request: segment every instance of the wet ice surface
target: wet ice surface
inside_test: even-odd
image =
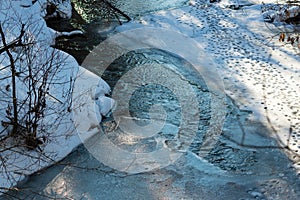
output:
[[[111,140],[122,146],[123,141],[125,148],[134,148],[129,151],[146,152],[151,151],[155,149],[157,145],[175,145],[177,134],[182,118],[182,105],[188,105],[191,103],[189,98],[183,100],[185,101],[181,103],[171,89],[157,84],[145,84],[147,85],[142,85],[132,94],[125,88],[117,94],[116,98],[122,100],[122,97],[132,95],[129,103],[130,113],[133,119],[141,119],[134,121],[141,126],[149,124],[149,109],[153,106],[158,104],[162,106],[167,114],[166,119],[159,119],[166,122],[165,124],[159,132],[152,137],[144,139],[132,138],[132,144],[128,146],[126,142],[128,138],[126,133],[122,133],[122,130],[115,131],[111,131],[112,126],[115,128],[114,126],[119,123],[112,117],[106,119],[103,123],[104,128]],[[198,102],[197,106],[200,110],[199,115],[200,119],[196,136],[192,145],[197,149],[202,141],[203,133],[206,129],[211,117],[210,108],[210,94],[207,86],[201,76],[197,76],[197,72],[192,70],[192,66],[181,59],[161,50],[149,49],[151,50],[143,50],[129,53],[117,60],[108,68],[102,77],[109,83],[113,90],[115,85],[120,78],[134,67],[148,65],[152,67],[156,64],[160,68],[164,68],[174,70],[180,79],[183,79],[187,84],[191,85],[192,90],[191,92],[196,94]],[[122,112],[123,107],[119,107],[113,112]],[[180,91],[180,85],[176,82],[176,86]],[[189,97],[188,91],[182,91]],[[164,144],[158,144],[161,139]],[[93,69],[96,74],[98,69]],[[194,115],[190,111],[189,115]],[[150,76],[155,76],[155,74],[151,74]],[[143,147],[143,150],[137,147]]]
[[[251,111],[239,109],[229,97],[227,101],[228,114],[224,127],[224,132],[216,146],[204,159],[197,156],[198,151],[210,117],[209,108],[209,93],[203,80],[195,77],[182,68],[177,70],[186,75],[186,81],[194,82],[193,86],[198,95],[199,105],[203,110],[199,131],[188,151],[173,164],[165,168],[138,174],[129,174],[117,171],[102,164],[96,159],[82,145],[58,165],[29,177],[28,181],[20,186],[25,188],[17,195],[31,199],[43,199],[48,197],[78,199],[219,199],[298,199],[300,182],[290,162],[282,150],[278,149],[277,142],[269,137],[270,130],[261,123],[253,119],[253,115]],[[117,127],[113,118],[107,118],[103,123],[104,129],[112,142],[129,152],[150,152],[160,147],[157,138],[161,138],[168,146],[168,142],[174,141],[178,128],[179,123],[177,106],[178,103],[169,90],[158,86],[140,87],[132,99],[132,115],[137,118],[148,119],[147,104],[159,102],[165,106],[168,114],[167,123],[158,136],[141,140],[136,140],[127,137],[120,131],[110,132]],[[183,64],[178,59],[159,51],[144,51],[124,56],[107,70],[118,72],[120,78],[126,69],[120,63],[128,58],[127,64],[143,60],[142,56],[148,58],[142,62],[153,62],[153,59],[160,60],[161,65],[168,63],[170,67],[177,68]],[[109,72],[104,76],[113,88],[116,81],[113,77],[118,77]],[[143,101],[143,98],[153,98],[152,101]],[[244,136],[241,126],[248,133]],[[35,195],[32,190],[39,193],[44,196]]]
[[[253,11],[251,7],[243,11],[234,11],[221,9],[216,6],[206,7],[198,3],[194,7],[158,13],[142,18],[141,23],[151,23],[157,26],[167,27],[173,21],[173,29],[182,31],[202,43],[218,64],[218,69],[224,81],[226,89],[228,114],[224,125],[223,134],[214,148],[204,159],[197,156],[210,114],[205,112],[209,107],[209,93],[206,89],[204,83],[184,71],[178,71],[185,76],[197,92],[200,106],[205,107],[197,136],[187,152],[175,163],[163,169],[132,175],[117,171],[105,166],[91,156],[85,148],[81,146],[57,166],[52,167],[43,172],[29,177],[28,181],[20,186],[25,188],[23,192],[16,194],[23,198],[32,199],[35,195],[36,199],[45,199],[49,196],[57,198],[84,199],[279,199],[300,199],[300,184],[299,177],[293,167],[299,164],[299,58],[293,56],[294,52],[287,49],[278,48],[272,49],[263,44],[265,40],[263,36],[259,34],[264,25],[254,20],[246,21],[240,16],[251,16]],[[178,125],[178,118],[177,101],[168,90],[158,86],[146,86],[140,89],[132,99],[132,115],[141,118],[147,118],[147,105],[143,105],[143,98],[151,97],[157,101],[157,96],[162,96],[160,103],[164,104],[169,114],[166,127],[161,131],[161,136],[166,144],[174,139],[174,135],[168,133],[176,130]],[[129,151],[148,152],[160,147],[154,137],[140,141],[135,141],[130,145],[125,145],[127,141],[122,134],[114,134],[109,136],[112,141]],[[138,65],[141,60],[147,61],[161,57],[161,63],[169,63],[168,67],[176,67],[181,62],[162,52],[156,52],[153,56],[150,52],[141,52],[128,57],[127,63],[134,63]],[[102,123],[107,135],[115,126],[114,119],[109,118]],[[117,77],[121,70],[112,67],[109,74],[104,75],[109,84],[114,85],[109,76]],[[278,148],[287,144],[292,151]],[[158,93],[152,94],[153,87],[156,87]],[[46,196],[37,196],[32,190],[41,194]]]
[[[175,164],[168,167],[150,172],[132,175],[119,172],[107,167],[100,163],[90,155],[82,145],[59,165],[49,169],[42,173],[31,177],[19,194],[20,197],[28,199],[45,199],[49,196],[57,198],[84,199],[191,199],[281,199],[285,198],[290,199],[297,199],[299,186],[299,181],[293,173],[291,168],[287,165],[288,161],[286,157],[279,150],[251,150],[243,149],[243,155],[236,148],[222,146],[224,152],[224,161],[223,166],[231,162],[237,162],[240,156],[248,157],[247,161],[247,165],[240,168],[239,163],[231,163],[231,165],[246,171],[239,171],[219,167],[208,162],[200,159],[194,154],[189,152],[178,160]],[[228,149],[235,149],[236,151],[231,157],[225,154]],[[43,196],[38,196],[31,191],[39,191]],[[253,151],[255,151],[254,162],[250,159],[253,155]]]

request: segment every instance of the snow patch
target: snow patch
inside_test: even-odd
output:
[[[93,74],[81,68],[73,57],[59,50],[54,50],[51,46],[54,42],[57,36],[65,35],[70,36],[76,34],[82,34],[82,31],[64,32],[57,32],[47,27],[45,21],[42,17],[46,16],[46,5],[53,2],[60,17],[71,18],[71,5],[70,0],[41,0],[37,1],[25,0],[9,1],[11,0],[1,0],[0,9],[0,22],[6,37],[6,43],[11,43],[19,36],[22,29],[22,24],[25,25],[25,37],[27,43],[33,43],[34,49],[39,57],[33,60],[33,65],[38,65],[38,61],[42,62],[46,60],[54,51],[60,60],[54,60],[53,63],[61,62],[60,68],[54,78],[61,84],[51,86],[47,100],[48,109],[53,109],[51,105],[58,106],[63,102],[67,101],[65,89],[70,85],[70,79],[79,79],[85,77],[88,79],[81,79],[80,86],[88,89],[93,88],[96,90],[90,93],[89,99],[95,105],[95,100],[99,106],[73,108],[74,111],[68,112],[63,116],[58,127],[48,127],[57,130],[49,135],[41,146],[41,150],[28,151],[27,149],[22,147],[14,148],[14,152],[6,151],[1,153],[1,159],[5,157],[5,162],[0,165],[1,169],[0,178],[0,188],[8,188],[14,186],[17,182],[22,180],[27,176],[60,160],[66,156],[87,137],[79,137],[76,131],[76,126],[73,125],[74,115],[82,122],[79,127],[88,124],[89,119],[93,118],[92,114],[97,113],[95,120],[95,125],[89,128],[89,134],[96,134],[94,127],[98,126],[101,119],[101,115],[107,115],[114,102],[113,100],[104,96],[111,90],[105,81]],[[9,96],[11,92],[10,83],[8,79],[0,79],[1,96],[0,109],[0,121],[5,120],[5,109],[1,109],[7,107],[6,100],[2,100],[4,96]],[[5,52],[0,54],[0,76],[5,78],[10,71],[6,66],[11,65]],[[27,86],[20,80],[18,80],[18,94],[20,98],[26,96],[26,90]],[[48,123],[57,120],[57,115],[44,116],[42,120]],[[16,48],[11,51],[14,56],[18,55],[21,49]],[[4,149],[6,144],[0,144],[0,150]],[[0,123],[0,131],[6,129]],[[0,49],[3,45],[2,39],[0,42]],[[7,141],[12,144],[16,141]],[[84,100],[79,104],[84,105]],[[82,101],[86,96],[81,97]],[[8,168],[4,169],[5,164]],[[82,112],[81,108],[86,110]]]

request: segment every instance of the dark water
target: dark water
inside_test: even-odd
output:
[[[106,38],[108,34],[113,32],[115,27],[127,22],[127,19],[119,13],[115,11],[105,3],[103,1],[95,0],[87,0],[85,1],[73,0],[74,5],[73,14],[71,19],[60,19],[62,20],[55,19],[47,21],[48,26],[56,30],[61,31],[81,30],[85,33],[83,36],[61,37],[57,39],[56,48],[60,49],[74,56],[79,63],[82,63],[84,59],[91,51],[91,50]],[[109,0],[110,3],[132,19],[136,19],[146,14],[156,11],[180,7],[185,5],[188,1],[186,0],[157,0],[153,1],[131,0],[127,1],[123,0]]]

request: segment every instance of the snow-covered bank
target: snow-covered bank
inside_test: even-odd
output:
[[[1,160],[0,169],[0,188],[9,188],[27,176],[60,160],[70,153],[74,148],[80,144],[85,137],[80,138],[73,123],[73,112],[62,106],[65,102],[69,102],[72,94],[72,88],[70,88],[71,80],[80,80],[84,78],[85,82],[80,82],[79,90],[77,89],[76,98],[83,87],[87,88],[91,87],[91,94],[95,93],[102,109],[99,113],[98,120],[101,120],[101,114],[106,114],[111,107],[111,100],[104,95],[110,91],[108,85],[101,79],[81,68],[73,57],[61,51],[53,49],[51,46],[54,42],[56,37],[61,35],[80,34],[80,32],[76,31],[72,33],[59,33],[47,27],[44,18],[46,16],[47,4],[52,1],[42,0],[36,1],[26,0],[14,1],[6,0],[2,0],[0,6],[0,22],[5,35],[6,44],[12,43],[20,34],[23,30],[23,23],[25,32],[23,42],[32,44],[33,60],[31,66],[43,65],[51,59],[56,59],[51,62],[58,66],[53,75],[53,84],[49,86],[49,94],[47,97],[47,103],[46,116],[41,120],[46,129],[47,135],[37,135],[45,138],[44,144],[42,144],[40,149],[30,151],[24,147],[11,148],[8,143],[17,143],[16,141],[8,140],[1,140],[8,130],[0,124],[1,137],[0,148],[0,156]],[[10,82],[10,69],[5,66],[10,66],[10,61],[8,56],[5,51],[0,54],[0,86],[1,90],[0,115],[0,122],[5,121],[7,115],[6,111],[8,99],[11,96],[9,88]],[[67,18],[71,17],[71,6],[70,1],[54,1],[56,12],[51,13],[51,17],[59,15],[61,17]],[[12,55],[16,57],[16,63],[21,66],[26,64],[26,58],[31,56],[20,54],[22,47],[12,49]],[[17,78],[17,84],[18,98],[21,99],[26,96],[27,85],[22,81],[22,78]],[[88,121],[88,119],[84,112],[75,115],[78,117]],[[4,42],[0,39],[0,48],[4,47]],[[91,81],[90,77],[97,77],[91,80],[97,81],[96,83]],[[98,108],[92,107],[93,111]],[[74,111],[78,108],[73,107]],[[93,98],[93,102],[97,101]],[[48,57],[54,55],[55,57]],[[93,84],[96,84],[94,88]],[[105,90],[100,89],[105,88]]]

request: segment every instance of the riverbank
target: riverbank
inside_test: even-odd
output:
[[[82,78],[95,81],[97,83],[86,81],[84,83],[94,89],[101,88],[100,92],[98,91],[97,97],[100,101],[105,98],[105,94],[109,92],[109,86],[99,77],[96,78],[81,68],[73,57],[52,47],[55,42],[56,37],[64,35],[83,34],[79,31],[71,32],[65,32],[55,31],[47,26],[44,18],[48,17],[49,5],[49,1],[2,1],[0,7],[0,21],[5,41],[1,35],[0,45],[1,49],[0,62],[0,73],[1,77],[0,82],[1,91],[0,112],[0,155],[1,163],[0,167],[1,171],[0,176],[0,192],[5,192],[30,175],[53,164],[62,159],[72,152],[82,141],[77,132],[73,122],[74,108],[64,106],[72,100],[73,89],[74,79],[79,80]],[[18,113],[20,121],[20,126],[24,126],[24,118],[31,118],[22,112],[29,112],[24,105],[30,106],[39,99],[43,89],[40,85],[42,80],[47,82],[47,93],[44,100],[45,108],[41,110],[42,119],[38,118],[38,132],[36,136],[39,141],[39,145],[31,149],[24,142],[22,136],[26,134],[24,128],[19,132],[20,136],[14,137],[10,137],[11,128],[4,123],[10,124],[10,118],[9,109],[12,109],[12,102],[10,102],[12,95],[12,88],[14,84],[11,79],[12,74],[11,69],[14,64],[19,75],[15,77],[16,81],[16,97],[18,101]],[[71,6],[70,1],[65,1],[56,6],[56,11],[60,14],[52,13],[52,15],[58,14],[62,18],[71,17]],[[35,84],[26,82],[29,76],[35,81]],[[105,103],[100,104],[105,108],[112,106]],[[10,57],[7,51],[11,53],[13,65],[10,59]],[[27,74],[31,69],[34,76]],[[50,79],[44,80],[46,73]],[[8,44],[16,44],[14,46],[4,46]],[[77,117],[83,117],[84,114],[81,115],[77,113]],[[95,96],[95,90],[90,93]],[[32,96],[25,97],[27,94],[31,94]],[[44,74],[40,75],[43,70]],[[84,92],[79,90],[78,93]]]

